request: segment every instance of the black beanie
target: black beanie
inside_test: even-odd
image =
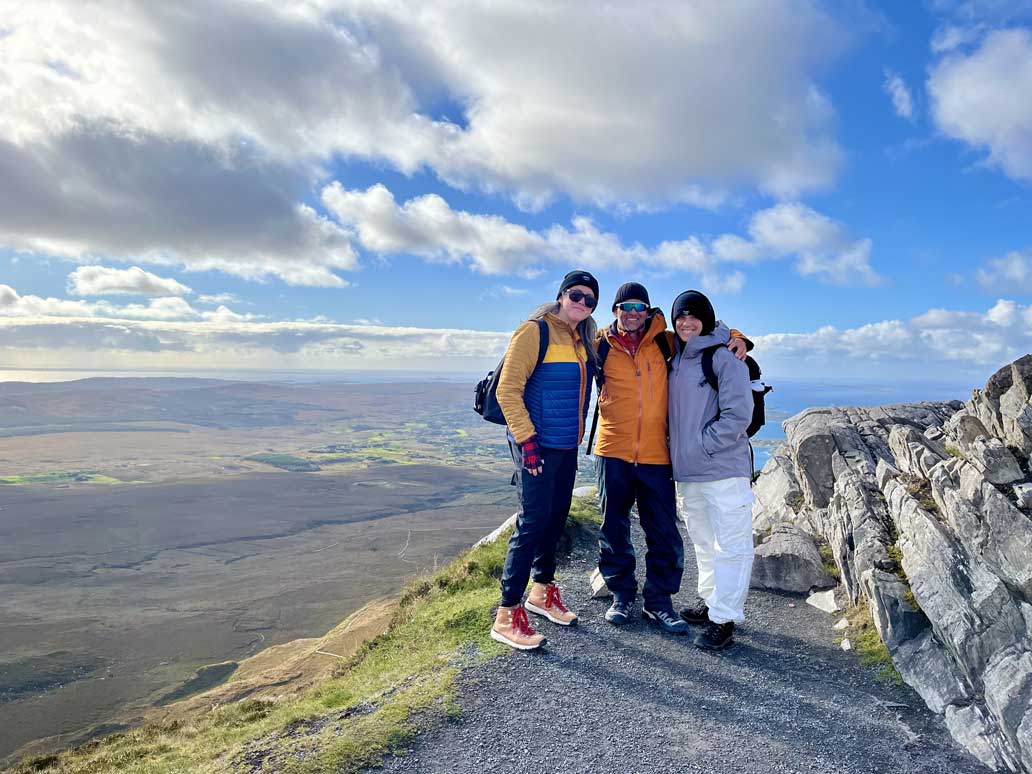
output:
[[[671,323],[675,324],[679,316],[689,314],[702,322],[701,335],[708,335],[714,331],[716,324],[716,316],[711,303],[707,297],[700,292],[693,290],[688,290],[678,295],[673,304],[671,314]]]
[[[630,299],[636,299],[643,302],[648,306],[651,306],[648,292],[644,286],[639,283],[633,282],[629,282],[620,286],[617,292],[614,300],[612,308],[614,312],[617,304]]]
[[[597,280],[588,272],[583,270],[574,270],[565,275],[557,295],[558,300],[566,290],[577,285],[582,285],[590,288],[597,300],[599,293],[599,288]]]

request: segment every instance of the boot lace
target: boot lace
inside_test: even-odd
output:
[[[512,609],[511,618],[511,625],[513,630],[518,634],[525,636],[533,636],[537,633],[530,624],[527,614],[523,606],[520,605]]]
[[[564,613],[570,612],[562,601],[559,588],[554,584],[547,585],[545,608],[554,608]]]

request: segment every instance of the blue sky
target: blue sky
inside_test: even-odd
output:
[[[411,368],[475,371],[496,360],[512,330],[570,268],[589,268],[602,284],[601,323],[619,283],[641,280],[664,310],[687,287],[708,291],[720,316],[750,334],[772,375],[980,380],[1032,344],[1032,101],[1019,97],[1032,93],[1032,3],[1001,0],[823,3],[812,0],[659,3],[382,3],[369,0],[229,0],[87,8],[72,2],[0,2],[0,101],[0,217],[0,368]]]

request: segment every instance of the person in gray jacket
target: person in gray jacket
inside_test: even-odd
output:
[[[751,461],[747,429],[752,418],[753,402],[747,366],[726,349],[730,334],[728,327],[717,320],[712,305],[704,294],[690,290],[676,297],[671,313],[676,335],[676,349],[669,378],[669,426],[671,459],[679,510],[694,545],[698,569],[698,602],[680,614],[688,624],[706,624],[693,643],[704,649],[719,650],[733,643],[734,624],[744,620],[744,608],[753,563]],[[704,361],[711,361],[718,387],[715,391],[704,373]]]

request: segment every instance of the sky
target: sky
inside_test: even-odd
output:
[[[613,294],[623,281],[641,281],[662,310],[686,288],[708,293],[720,317],[754,339],[756,357],[771,377],[978,381],[1032,348],[1032,0],[635,2],[314,0],[0,0],[0,369],[406,369],[476,373],[497,361],[515,327],[539,304],[554,299],[563,274],[578,267],[594,272],[601,285],[598,323],[608,324]]]

